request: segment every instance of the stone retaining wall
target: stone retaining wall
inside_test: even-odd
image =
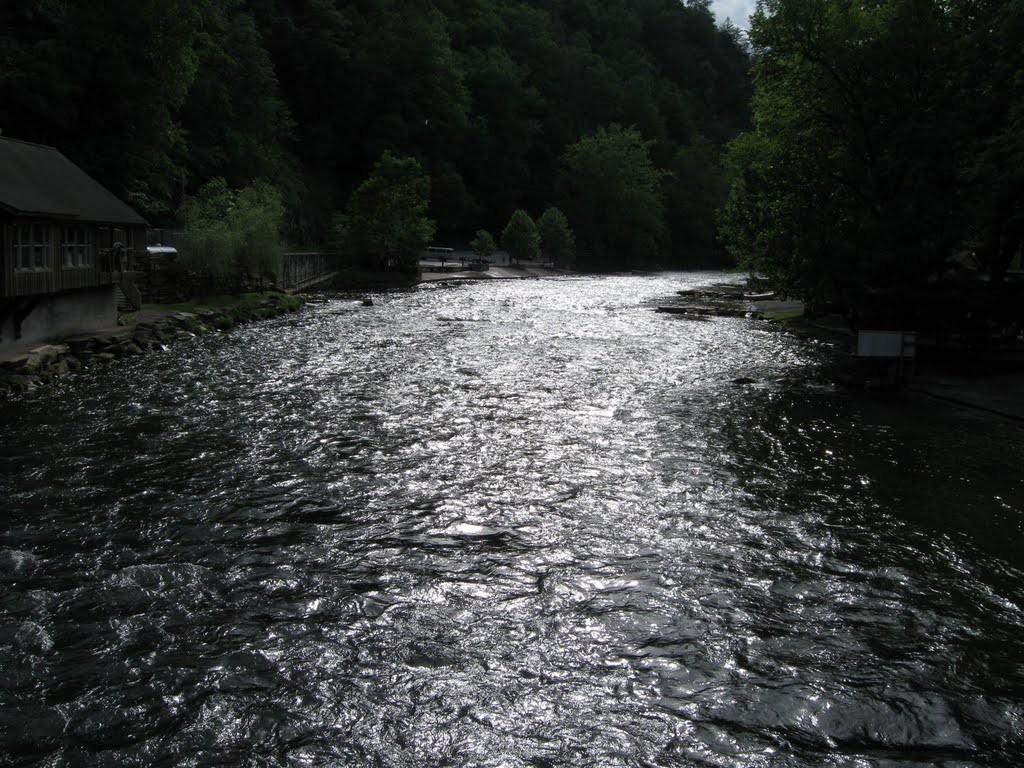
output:
[[[192,297],[265,291],[275,281],[254,275],[234,273],[223,274],[189,271],[182,264],[178,253],[162,251],[151,253],[147,251],[136,256],[135,282],[145,302],[171,304],[186,301]],[[288,284],[279,284],[280,288],[289,288]]]
[[[191,294],[187,293],[193,286],[189,285],[184,271],[178,263],[178,254],[174,252],[162,252],[150,253],[148,251],[137,255],[135,281],[145,301],[151,303],[173,303],[183,301]]]

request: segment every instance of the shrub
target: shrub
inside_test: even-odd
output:
[[[188,269],[206,277],[224,279],[234,277],[232,288],[237,292],[241,289],[245,275],[272,280],[280,269],[280,253],[279,236],[284,214],[280,194],[273,186],[263,182],[255,182],[240,190],[231,190],[224,179],[218,177],[210,181],[184,203],[180,212],[187,228],[182,253],[182,263]]]

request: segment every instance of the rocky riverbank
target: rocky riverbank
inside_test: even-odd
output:
[[[298,310],[305,303],[301,297],[284,294],[274,294],[258,300],[246,300],[220,307],[198,306],[188,311],[148,309],[127,318],[124,325],[66,338],[56,342],[35,346],[0,362],[0,400],[52,383],[57,378],[94,366],[106,364],[118,359],[163,350],[177,341],[216,331],[228,331],[236,325],[274,317]]]
[[[846,388],[859,391],[881,391],[890,397],[895,394],[916,394],[954,406],[1018,422],[1024,422],[1024,374],[1018,369],[996,369],[985,374],[957,369],[955,365],[921,368],[920,363],[915,364],[913,373],[898,386],[886,380],[885,369],[872,361],[859,360],[855,355],[856,339],[844,318],[837,316],[804,318],[802,302],[777,299],[767,294],[750,293],[749,287],[743,285],[719,284],[700,289],[683,290],[656,308],[660,312],[683,316],[690,320],[706,320],[713,316],[761,318],[779,323],[781,329],[796,336],[831,346],[833,358],[829,376],[833,382]],[[744,377],[732,380],[736,384],[753,384],[755,380]]]

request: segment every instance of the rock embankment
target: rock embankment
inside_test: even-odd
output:
[[[257,301],[244,301],[225,307],[199,307],[191,311],[147,311],[141,314],[140,319],[112,329],[66,338],[58,342],[40,345],[0,362],[0,399],[52,383],[55,379],[86,368],[109,363],[117,359],[163,350],[176,341],[215,331],[228,331],[236,325],[297,311],[305,302],[300,297],[276,294]]]
[[[676,293],[680,298],[657,306],[656,310],[661,313],[673,314],[696,320],[705,320],[711,317],[753,317],[758,313],[744,293],[744,286],[730,283],[721,283],[701,289],[680,290]]]

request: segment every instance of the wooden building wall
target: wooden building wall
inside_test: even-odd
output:
[[[0,216],[0,244],[0,297],[12,297],[91,288],[116,283],[121,269],[132,270],[135,262],[134,249],[145,247],[145,231],[143,227],[131,228],[76,222],[50,221],[6,216]],[[20,223],[44,224],[49,229],[47,269],[16,270],[14,252],[15,226]],[[65,225],[87,228],[92,234],[92,265],[66,268],[63,263],[62,229]],[[126,251],[126,259],[124,265],[109,252],[116,241],[122,243]]]

